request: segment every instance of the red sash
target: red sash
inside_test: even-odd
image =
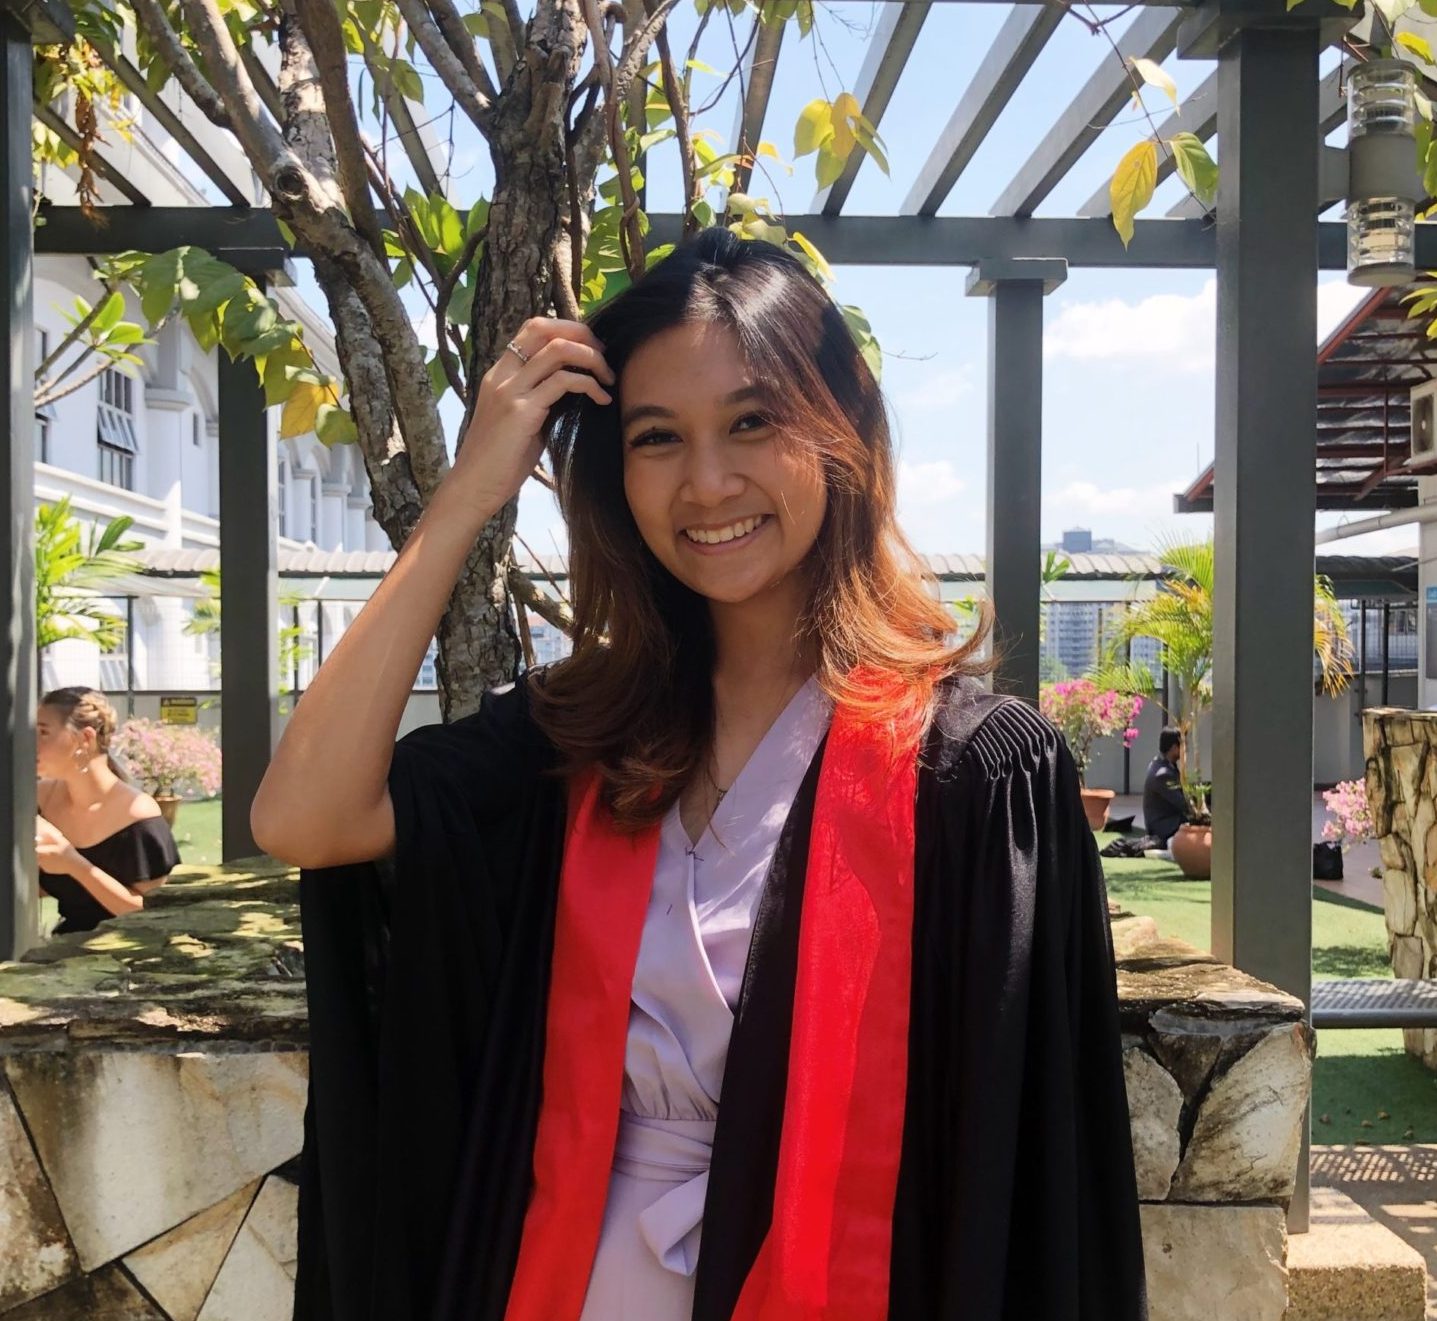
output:
[[[888,1309],[891,1233],[906,1093],[913,901],[917,735],[846,719],[840,709],[833,717],[819,776],[802,907],[790,1057],[771,1227],[742,1291],[733,1321],[885,1321]],[[578,1321],[602,1222],[617,1131],[632,980],[657,855],[658,827],[627,837],[611,829],[599,801],[597,777],[588,774],[574,784],[561,877],[547,1020],[542,1102],[534,1153],[534,1187],[504,1321]]]

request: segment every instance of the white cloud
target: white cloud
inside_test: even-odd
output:
[[[1209,278],[1197,295],[1156,294],[1132,303],[1119,298],[1088,302],[1064,302],[1045,332],[1046,356],[1084,361],[1162,357],[1175,367],[1193,371],[1211,368],[1214,360],[1215,278]]]
[[[1075,521],[1093,520],[1098,535],[1103,535],[1101,520],[1146,521],[1171,517],[1173,510],[1173,496],[1188,486],[1192,478],[1175,477],[1140,487],[1124,486],[1102,488],[1089,481],[1074,481],[1044,495],[1045,523],[1066,526]]]
[[[903,412],[932,412],[947,409],[972,392],[974,370],[972,364],[964,364],[958,367],[936,370],[922,378],[914,385],[898,393],[895,404]]]
[[[1164,358],[1174,368],[1191,371],[1212,369],[1215,359],[1216,278],[1211,276],[1195,295],[1158,294],[1133,302],[1117,298],[1098,301],[1063,303],[1045,333],[1045,347],[1048,357],[1087,361]],[[1367,291],[1351,286],[1342,277],[1320,281],[1317,287],[1317,338],[1319,343],[1342,321]]]
[[[953,463],[947,459],[915,464],[904,461],[900,463],[898,477],[898,496],[900,507],[937,505],[953,499],[966,489],[966,483],[958,474]]]

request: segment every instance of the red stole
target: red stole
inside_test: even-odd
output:
[[[733,1321],[885,1321],[888,1309],[891,1232],[905,1107],[912,935],[918,734],[847,719],[835,710],[819,774],[801,916],[791,1044],[772,1223],[740,1297]],[[658,826],[632,837],[614,832],[600,803],[598,777],[586,774],[571,786],[568,830],[560,882],[532,1194],[504,1321],[578,1321],[601,1226],[618,1123],[632,978],[658,851]]]

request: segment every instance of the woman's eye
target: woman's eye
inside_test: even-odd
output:
[[[630,449],[665,443],[674,439],[673,433],[660,430],[652,430],[640,434],[632,438],[629,442]]]
[[[745,430],[756,430],[764,428],[770,425],[770,421],[767,416],[757,413],[745,414],[735,422],[735,428]]]

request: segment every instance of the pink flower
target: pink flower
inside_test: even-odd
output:
[[[192,788],[202,796],[211,797],[220,791],[222,780],[222,756],[220,747],[212,735],[194,726],[168,725],[146,719],[131,719],[123,725],[112,740],[112,751],[149,793],[161,795],[177,794]]]
[[[1125,747],[1131,747],[1139,732],[1134,726],[1142,707],[1142,699],[1110,689],[1104,690],[1088,679],[1072,679],[1044,685],[1040,693],[1040,709],[1043,715],[1064,734],[1081,776],[1090,762],[1093,742],[1100,737],[1121,735]]]
[[[1374,835],[1374,822],[1367,798],[1365,780],[1342,781],[1322,795],[1332,818],[1324,824],[1323,835],[1324,839],[1339,841],[1345,850],[1353,844],[1371,839]]]

